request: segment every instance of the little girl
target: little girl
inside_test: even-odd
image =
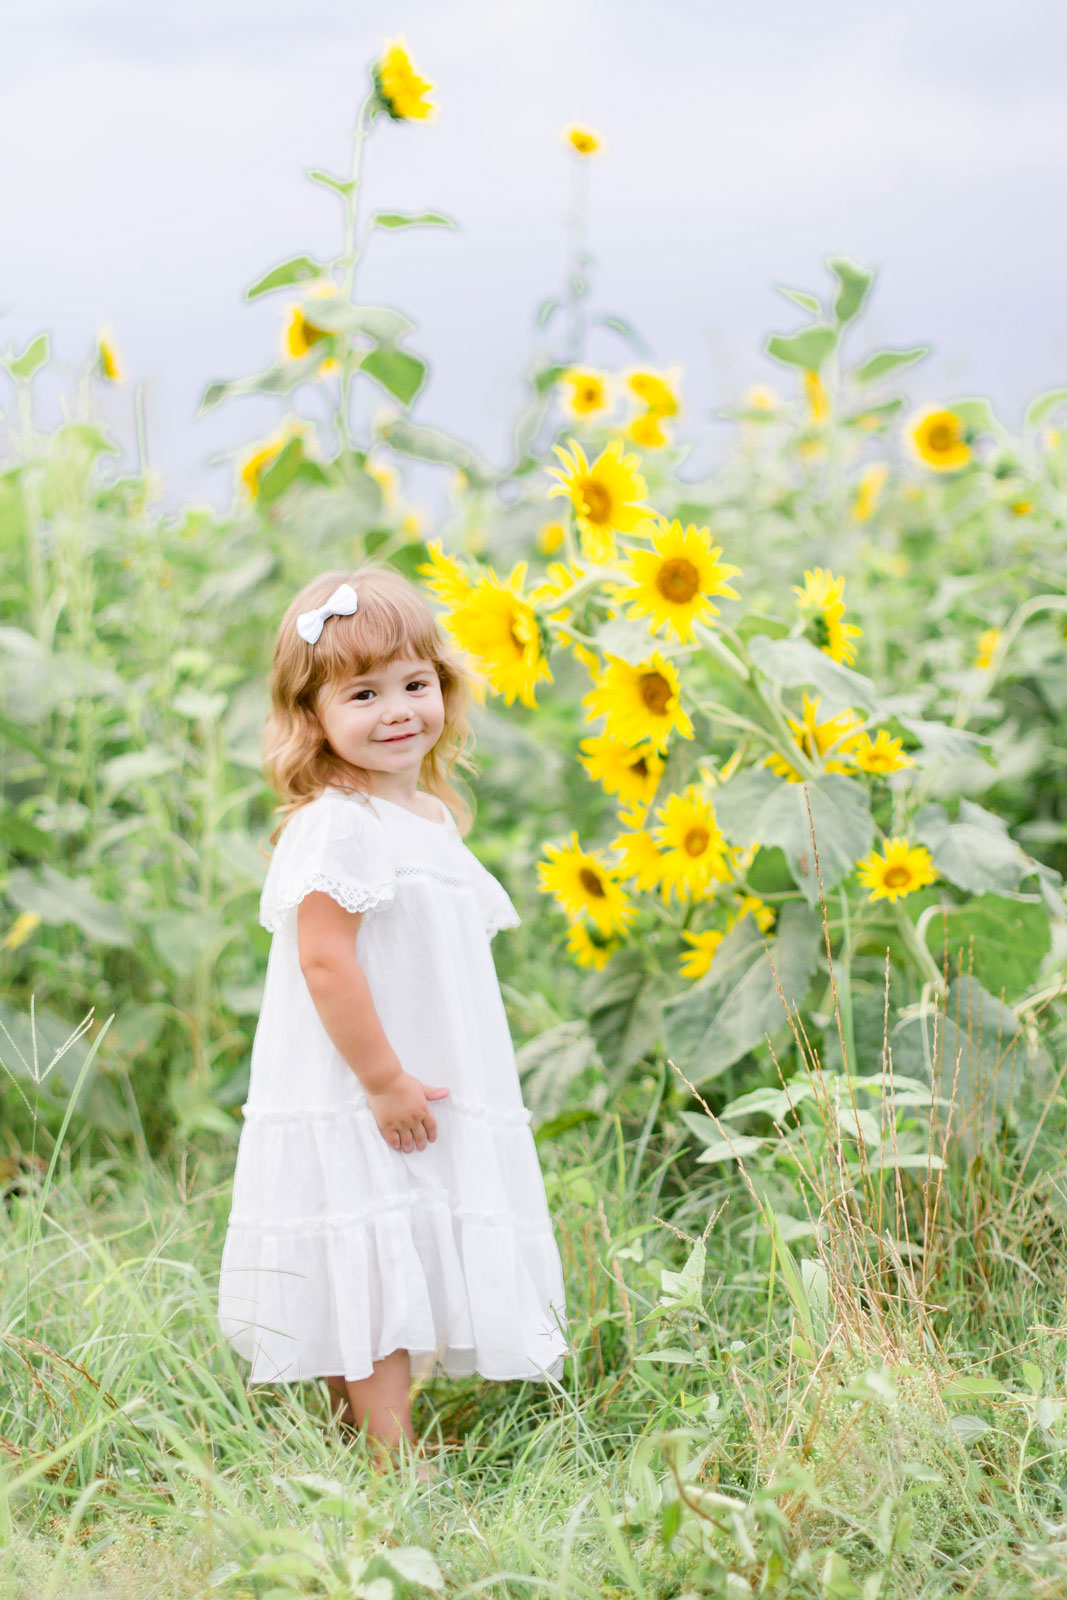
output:
[[[249,1383],[327,1379],[337,1417],[368,1433],[380,1461],[394,1457],[402,1435],[414,1446],[410,1385],[417,1378],[479,1374],[491,1380],[559,1379],[568,1350],[561,1264],[490,947],[493,934],[520,921],[507,893],[464,844],[470,811],[447,777],[455,763],[471,769],[466,711],[472,676],[444,640],[425,598],[400,574],[370,565],[351,575],[331,570],[308,583],[287,608],[275,640],[264,751],[268,778],[285,803],[261,896],[259,920],[273,936],[235,1167],[232,1207],[221,1262],[218,1316],[224,1336],[251,1365]]]

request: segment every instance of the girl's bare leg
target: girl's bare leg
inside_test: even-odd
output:
[[[373,1445],[382,1463],[396,1460],[398,1443],[402,1433],[413,1448],[416,1441],[412,1422],[410,1388],[411,1379],[409,1355],[407,1349],[396,1349],[388,1356],[374,1363],[373,1376],[360,1380],[344,1380],[355,1426],[362,1429],[366,1425],[367,1438]]]
[[[331,1397],[330,1406],[332,1418],[347,1423],[354,1423],[354,1418],[344,1378],[340,1376],[326,1378]]]

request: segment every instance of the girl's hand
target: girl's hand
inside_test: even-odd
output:
[[[441,1099],[451,1091],[447,1088],[424,1085],[410,1073],[401,1072],[385,1090],[375,1093],[367,1091],[367,1098],[382,1136],[393,1149],[407,1153],[424,1149],[427,1142],[435,1142],[437,1133],[436,1121],[427,1104],[428,1099]]]

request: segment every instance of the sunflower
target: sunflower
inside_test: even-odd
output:
[[[248,499],[255,501],[259,496],[262,477],[294,439],[306,440],[310,431],[308,423],[301,419],[289,417],[272,435],[239,458],[238,467],[239,480]]]
[[[688,951],[682,952],[680,956],[680,971],[682,976],[695,980],[705,975],[709,970],[718,947],[724,937],[723,931],[713,929],[696,933],[683,929],[682,936],[693,947]]]
[[[620,939],[601,933],[595,926],[591,932],[583,923],[575,923],[570,926],[567,937],[567,949],[579,967],[602,970],[622,943]]]
[[[125,374],[121,359],[110,328],[105,326],[98,332],[96,352],[96,373],[110,382],[119,383],[125,382]]]
[[[965,438],[962,419],[952,410],[929,408],[913,417],[906,430],[906,438],[914,454],[927,465],[938,471],[954,471],[967,464],[971,457],[971,452]]]
[[[294,304],[287,306],[288,319],[282,331],[281,344],[283,360],[297,360],[303,358],[318,344],[328,340],[328,349],[332,350],[334,335],[328,330],[316,324],[305,308],[306,303]],[[338,293],[337,285],[331,280],[325,279],[308,288],[308,295],[321,299],[335,297]],[[335,355],[329,354],[321,363],[318,370],[322,375],[338,370],[340,363]]]
[[[656,812],[660,824],[650,831],[662,855],[662,873],[665,892],[674,889],[681,899],[703,896],[713,880],[730,881],[731,873],[726,857],[726,842],[717,823],[713,806],[697,785],[691,785],[679,794],[672,794]]]
[[[862,721],[851,707],[820,723],[816,718],[821,696],[810,699],[806,689],[803,693],[803,722],[798,722],[787,714],[787,721],[801,750],[812,759],[821,758],[826,750],[840,739],[844,739],[839,751],[842,756],[848,756],[858,741],[858,734],[851,739],[844,736]],[[762,763],[791,782],[803,782],[802,776],[778,752],[773,752]],[[849,773],[851,767],[840,759],[830,758],[823,763],[825,772]]]
[[[559,380],[560,387],[570,391],[563,399],[564,408],[572,418],[579,419],[590,417],[610,409],[612,402],[610,379],[608,374],[586,368],[571,368],[562,374]]]
[[[597,854],[585,851],[579,846],[577,833],[573,831],[564,847],[546,844],[544,848],[548,861],[538,861],[539,891],[553,894],[568,917],[573,920],[587,914],[601,934],[623,933],[636,915],[636,908],[622,889],[617,872],[601,860]]]
[[[991,668],[993,656],[1001,638],[1001,631],[997,628],[992,628],[985,631],[980,635],[978,643],[978,652],[973,663],[975,667],[985,670]]]
[[[820,649],[834,660],[849,665],[855,660],[855,648],[851,640],[862,636],[862,629],[855,625],[843,622],[844,604],[843,595],[844,577],[835,579],[830,571],[817,568],[812,571],[806,571],[804,588],[794,585],[793,590],[797,597],[797,606],[800,613],[809,612],[805,632]]]
[[[603,137],[584,125],[570,124],[562,132],[561,137],[577,154],[586,157],[600,153],[605,147]]]
[[[440,540],[427,542],[426,548],[431,560],[419,566],[417,570],[419,575],[427,579],[426,587],[430,593],[450,607],[459,607],[467,602],[473,590],[473,586],[463,570],[455,560],[444,554]]]
[[[858,482],[851,514],[853,522],[862,523],[869,519],[878,504],[889,470],[886,463],[874,463],[863,472]]]
[[[564,595],[586,576],[586,569],[576,562],[556,561],[549,563],[544,577],[530,592],[531,601],[540,604],[548,604]],[[570,615],[570,607],[566,607],[549,613],[552,620],[561,620]]]
[[[524,705],[536,708],[535,689],[539,680],[554,681],[541,647],[541,632],[536,613],[521,593],[528,562],[519,562],[506,580],[502,580],[491,570],[477,580],[467,597],[441,618],[454,641],[478,660],[494,690],[510,705],[517,696]]]
[[[386,43],[381,57],[371,70],[380,107],[394,120],[435,120],[437,107],[424,98],[433,89],[434,85],[418,76],[407,53],[404,38],[400,37]]]
[[[870,902],[887,897],[891,902],[933,882],[937,875],[929,851],[923,846],[910,847],[904,837],[895,837],[886,842],[882,856],[874,849],[856,865],[857,882],[871,890]]]
[[[731,929],[746,915],[751,914],[761,932],[768,933],[773,927],[777,914],[775,908],[768,906],[759,896],[738,893],[734,896],[735,908],[727,923],[727,932]]]
[[[903,752],[902,739],[891,737],[886,729],[880,729],[874,742],[865,731],[853,749],[852,760],[860,770],[873,774],[885,774],[916,765],[914,759]]]
[[[579,760],[593,780],[600,782],[607,794],[618,794],[620,804],[649,806],[654,796],[665,764],[662,756],[650,745],[635,746],[611,736],[602,735],[585,739],[581,742]]]
[[[559,522],[550,522],[542,525],[537,536],[537,546],[540,553],[547,556],[551,556],[560,550],[564,543],[565,537],[565,530],[563,524]]]
[[[669,901],[670,891],[664,882],[664,855],[649,831],[632,825],[627,831],[620,834],[611,841],[611,848],[622,857],[617,870],[620,877],[624,882],[632,882],[638,890],[651,890],[659,887],[665,903]]]
[[[658,650],[636,665],[608,653],[607,664],[595,681],[594,689],[582,700],[591,717],[604,716],[606,734],[633,745],[651,744],[663,750],[673,729],[686,738],[693,738],[693,725],[680,704],[678,670]]]
[[[648,410],[635,416],[627,426],[626,432],[629,439],[643,449],[659,449],[670,443],[669,435],[665,430],[662,417],[654,411]]]
[[[830,410],[828,397],[818,371],[808,369],[803,372],[803,383],[809,418],[812,424],[817,426],[826,421]]]
[[[725,580],[740,573],[739,567],[718,562],[723,550],[712,543],[709,529],[689,525],[683,530],[681,523],[660,518],[652,536],[652,551],[630,549],[623,569],[627,585],[609,585],[606,592],[618,604],[630,606],[625,615],[632,620],[648,615],[650,633],[665,627],[683,642],[693,640],[693,623],[706,624],[721,613],[710,596],[721,595],[736,599],[741,597]]]
[[[565,495],[572,501],[581,537],[582,549],[588,561],[610,562],[615,556],[614,533],[632,533],[650,512],[643,502],[647,489],[645,480],[637,469],[638,457],[626,453],[623,439],[611,440],[591,466],[577,441],[569,439],[570,452],[560,445],[552,446],[562,464],[562,469],[549,469],[549,475],[560,480],[548,490],[548,496]]]
[[[681,404],[677,390],[680,368],[673,368],[664,374],[645,369],[632,369],[626,374],[625,381],[632,394],[645,406],[647,411],[657,417],[673,417],[680,414]]]

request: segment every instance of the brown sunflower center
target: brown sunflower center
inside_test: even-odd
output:
[[[587,479],[582,482],[581,491],[585,507],[585,516],[591,522],[599,526],[605,526],[610,523],[613,507],[612,496],[603,483],[595,479]]]
[[[579,873],[579,880],[582,886],[589,895],[605,899],[605,891],[601,877],[588,867],[582,867]]]
[[[647,672],[640,675],[638,680],[639,692],[644,705],[656,715],[666,715],[672,692],[669,682],[659,672]]]
[[[686,853],[694,857],[702,855],[707,848],[710,838],[708,830],[704,827],[698,825],[688,830],[685,835],[683,843]]]
[[[656,577],[656,585],[662,595],[670,602],[681,604],[688,602],[698,592],[700,584],[700,574],[695,565],[687,559],[679,557],[665,561]]]
[[[580,402],[587,406],[594,406],[599,402],[600,392],[598,387],[592,384],[586,384],[579,391]]]
[[[329,336],[326,331],[314,325],[301,315],[299,334],[308,348]]]
[[[957,430],[953,424],[944,421],[933,424],[929,429],[927,435],[927,445],[933,452],[948,452],[957,444],[958,440]]]
[[[911,880],[911,873],[909,868],[901,863],[888,867],[884,874],[884,885],[888,888],[900,888],[906,886]]]
[[[642,756],[630,765],[630,769],[633,773],[642,778],[647,778],[649,769],[646,758]]]

